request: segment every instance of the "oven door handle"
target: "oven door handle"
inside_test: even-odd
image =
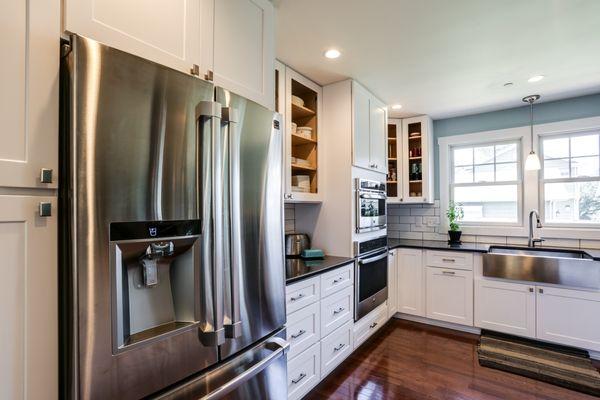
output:
[[[379,199],[383,200],[387,199],[387,196],[384,194],[368,193],[364,193],[360,192],[359,194],[359,198],[364,199]]]
[[[387,257],[387,255],[388,257],[387,250],[386,251],[376,256],[364,259],[360,259],[357,261],[361,264],[366,264],[378,261],[383,259]]]

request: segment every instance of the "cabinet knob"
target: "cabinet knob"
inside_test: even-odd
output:
[[[533,293],[534,292],[534,288],[532,287],[530,287],[529,290],[530,293]]]
[[[541,287],[539,290],[540,295],[541,294],[545,293],[544,292],[544,291]]]
[[[194,63],[190,69],[190,74],[195,76],[199,76],[200,74],[199,65],[195,64]]]
[[[52,214],[52,207],[50,202],[40,202],[39,205],[39,213],[40,217],[50,217]]]
[[[207,71],[204,76],[205,80],[209,81],[213,81],[214,79],[214,74],[212,70],[207,70]]]
[[[43,183],[52,183],[53,181],[53,170],[51,169],[45,168],[41,168],[40,173],[40,182]]]

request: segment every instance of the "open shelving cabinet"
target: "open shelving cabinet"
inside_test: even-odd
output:
[[[286,166],[285,189],[285,200],[289,202],[322,202],[322,190],[319,180],[321,163],[320,134],[320,121],[322,113],[321,99],[322,93],[321,87],[288,67],[285,70],[285,100],[286,130],[285,153]],[[292,96],[300,98],[303,104],[298,103],[292,100]],[[301,128],[308,128],[303,133]]]
[[[402,196],[402,170],[401,143],[402,121],[399,119],[395,119],[389,118],[387,126],[387,169],[386,186],[388,201],[392,203],[399,201]]]
[[[433,157],[432,120],[427,116],[420,116],[402,120],[402,152],[400,157],[403,159],[402,166],[402,193],[400,197],[400,201],[408,203],[433,203]]]

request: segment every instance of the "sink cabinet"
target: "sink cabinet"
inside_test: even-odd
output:
[[[538,287],[536,289],[537,306],[536,311],[537,337],[540,339],[592,350],[600,352],[600,292],[574,290],[552,287]]]
[[[482,279],[476,279],[475,284],[475,305],[474,310],[475,326],[500,332],[531,338],[535,338],[536,332],[536,293],[533,285]]]

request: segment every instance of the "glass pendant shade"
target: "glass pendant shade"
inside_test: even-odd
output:
[[[539,158],[537,154],[532,150],[527,157],[525,163],[525,170],[531,171],[536,170],[540,170],[541,166]]]

